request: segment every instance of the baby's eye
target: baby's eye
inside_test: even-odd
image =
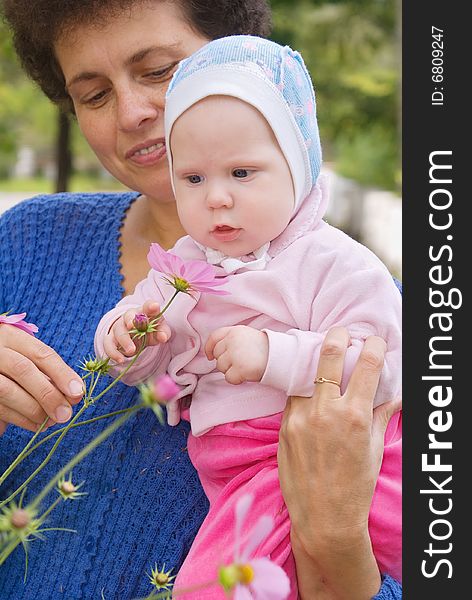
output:
[[[186,177],[186,178],[189,183],[194,184],[202,183],[203,179],[200,175],[194,174],[192,175]]]
[[[234,169],[232,173],[235,178],[245,178],[249,176],[251,172],[252,171],[250,171],[246,169],[237,168],[239,169]]]

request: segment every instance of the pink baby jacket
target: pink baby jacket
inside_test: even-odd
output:
[[[146,348],[124,379],[126,384],[135,385],[159,373],[168,373],[181,388],[178,398],[167,406],[168,421],[172,426],[180,422],[180,398],[191,394],[190,418],[193,435],[201,435],[216,425],[271,415],[282,411],[289,395],[312,396],[321,345],[327,331],[334,326],[345,326],[350,332],[351,344],[347,351],[341,389],[348,381],[366,336],[376,334],[387,342],[387,352],[374,406],[401,395],[401,296],[388,270],[371,251],[322,219],[327,205],[326,184],[321,177],[282,234],[270,243],[269,253],[271,259],[263,270],[240,269],[229,275],[220,267],[216,267],[219,277],[226,277],[224,288],[230,295],[193,294],[195,298],[180,293],[164,315],[173,333],[167,344]],[[269,355],[267,367],[260,383],[229,384],[204,353],[204,346],[211,332],[218,328],[236,325],[250,326],[265,332],[269,341]],[[128,309],[140,307],[146,300],[153,299],[163,306],[175,290],[162,278],[163,274],[151,269],[146,279],[138,284],[133,294],[124,298],[100,320],[95,339],[96,356],[104,356],[103,340],[113,322]],[[169,251],[184,259],[205,260],[205,255],[189,236],[185,236]]]

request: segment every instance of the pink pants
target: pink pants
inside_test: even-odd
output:
[[[203,487],[210,502],[210,509],[179,572],[174,589],[185,588],[216,579],[218,567],[233,562],[235,517],[234,511],[236,502],[243,494],[250,493],[254,496],[254,502],[244,524],[244,533],[248,533],[261,515],[266,514],[273,516],[275,525],[271,535],[256,549],[255,556],[260,557],[267,556],[285,570],[291,581],[291,592],[288,600],[296,600],[298,596],[295,565],[290,545],[290,524],[288,512],[283,501],[278,479],[277,456],[278,437],[282,417],[281,413],[272,416],[216,426],[203,436],[197,437],[190,434],[188,440],[188,451],[191,460],[197,470]],[[382,573],[388,573],[397,579],[401,580],[401,416],[395,415],[390,421],[385,438],[386,445],[383,462],[369,516],[369,527],[375,555]],[[222,588],[215,586],[180,596],[188,600],[227,600]]]

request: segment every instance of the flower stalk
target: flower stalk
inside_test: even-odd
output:
[[[80,366],[87,373],[81,377],[85,384],[85,394],[82,405],[67,425],[37,441],[38,436],[47,425],[47,417],[20,453],[0,477],[0,486],[18,465],[45,442],[57,436],[56,440],[46,457],[27,479],[0,504],[0,565],[2,565],[19,544],[23,545],[26,557],[25,580],[28,566],[28,543],[35,538],[42,539],[42,532],[54,530],[73,531],[65,528],[41,528],[42,524],[59,502],[76,499],[85,493],[78,491],[81,486],[72,483],[72,469],[124,424],[134,413],[143,408],[151,408],[159,419],[163,423],[161,404],[174,397],[178,389],[169,377],[140,386],[142,402],[131,407],[82,421],[78,421],[86,409],[102,397],[123,378],[136,361],[146,346],[146,335],[154,331],[163,315],[180,292],[193,296],[191,292],[224,294],[228,292],[215,289],[225,283],[216,279],[214,268],[201,261],[190,261],[186,263],[154,246],[148,257],[152,267],[167,274],[166,281],[174,287],[174,293],[156,317],[150,320],[144,315],[145,319],[136,320],[134,329],[129,332],[141,342],[135,355],[119,375],[97,396],[93,396],[101,375],[106,374],[110,368],[109,359],[93,358],[84,359]],[[48,463],[70,429],[114,416],[118,417],[62,467],[47,483],[28,506],[21,508],[26,487]],[[169,571],[159,571],[156,566],[153,576],[155,585],[166,589],[161,593],[153,592],[148,598],[167,598],[184,593],[183,589],[172,594],[171,588],[174,578]],[[15,315],[4,313],[0,315],[0,324],[13,325],[32,335],[38,331],[36,326],[23,320],[27,313]],[[37,517],[40,505],[55,487],[59,495],[42,515]],[[192,591],[215,585],[219,581],[212,581],[188,590]],[[15,506],[14,499],[21,493],[19,505]]]

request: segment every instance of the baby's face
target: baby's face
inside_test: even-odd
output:
[[[285,229],[291,218],[294,206],[294,192],[290,170],[271,129],[262,114],[250,105],[234,97],[215,96],[206,98],[194,105],[178,118],[172,129],[170,143],[172,153],[174,181],[178,213],[182,224],[187,233],[198,242],[233,257],[249,254],[267,242],[273,240]]]

